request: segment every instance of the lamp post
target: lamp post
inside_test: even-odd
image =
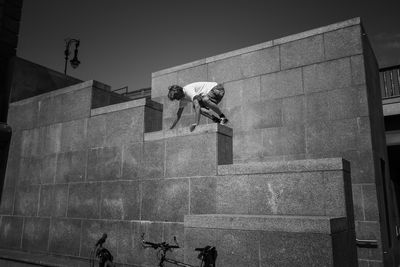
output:
[[[66,75],[69,56],[71,54],[70,49],[71,45],[74,44],[75,44],[74,55],[73,59],[69,61],[71,62],[70,63],[73,68],[77,68],[79,66],[80,62],[77,57],[78,53],[78,49],[80,42],[81,41],[77,39],[67,38],[66,40],[65,38],[66,47],[64,52],[65,58],[65,63],[64,74]]]

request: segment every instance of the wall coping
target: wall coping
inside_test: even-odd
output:
[[[269,41],[251,46],[235,50],[225,53],[191,62],[173,67],[157,71],[152,73],[152,78],[153,78],[181,70],[194,67],[224,59],[235,56],[255,51],[282,44],[287,43],[312,36],[332,31],[361,24],[361,20],[359,16],[348,20],[333,24],[310,30]]]
[[[266,215],[235,215],[217,214],[205,214],[203,215],[185,215],[184,220],[184,227],[201,228],[224,229],[256,231],[284,232],[303,233],[319,233],[330,234],[344,231],[348,229],[347,217],[341,217],[335,218],[323,216],[310,216]]]
[[[322,158],[318,159],[295,160],[287,161],[281,161],[253,162],[237,164],[223,165],[218,165],[218,175],[252,174],[257,174],[280,173],[299,172],[332,171],[341,170],[345,171],[350,172],[350,164],[347,160],[340,158]]]
[[[10,106],[14,106],[23,105],[32,102],[38,101],[48,97],[52,97],[63,94],[79,90],[86,88],[91,87],[97,88],[109,91],[111,87],[107,85],[102,83],[95,80],[89,80],[81,83],[80,83],[66,87],[52,91],[38,95],[18,101],[10,103]]]
[[[159,103],[151,100],[147,98],[140,98],[142,99],[138,99],[120,103],[115,104],[97,108],[91,110],[90,117],[94,116],[109,113],[123,110],[133,108],[146,106],[157,110],[162,111],[162,104]]]
[[[153,132],[145,133],[144,136],[144,141],[151,141],[160,140],[168,138],[178,137],[192,135],[196,135],[210,133],[217,133],[225,135],[231,137],[233,136],[233,130],[226,126],[217,123],[208,124],[198,125],[194,131],[190,133],[189,127],[176,128],[171,130],[165,130]]]

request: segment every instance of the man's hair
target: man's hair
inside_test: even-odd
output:
[[[183,95],[183,88],[181,86],[177,85],[172,85],[168,87],[168,97],[171,101],[177,99],[178,96]]]

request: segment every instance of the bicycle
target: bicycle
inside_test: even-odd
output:
[[[142,234],[142,246],[145,248],[152,248],[158,250],[158,254],[159,260],[158,267],[164,267],[164,262],[171,263],[177,266],[186,267],[215,267],[215,263],[217,256],[217,251],[215,247],[207,246],[203,248],[195,248],[195,251],[199,251],[198,259],[202,260],[201,261],[200,266],[196,266],[192,265],[173,259],[167,257],[166,255],[168,251],[172,251],[174,249],[180,248],[177,242],[176,237],[174,237],[174,241],[177,245],[171,245],[165,242],[158,243],[154,243],[150,242],[144,240],[144,234]]]
[[[105,249],[107,248],[102,247],[103,243],[106,241],[107,235],[105,232],[99,240],[98,240],[93,249],[90,253],[90,267],[94,267],[95,257],[99,258],[99,267],[115,267],[115,265],[113,262],[113,257],[109,250]]]

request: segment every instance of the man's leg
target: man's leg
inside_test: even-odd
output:
[[[211,111],[209,109],[202,107],[201,106],[200,113],[203,115],[207,117],[213,121],[217,123],[221,122],[220,121],[220,119],[213,115]]]

